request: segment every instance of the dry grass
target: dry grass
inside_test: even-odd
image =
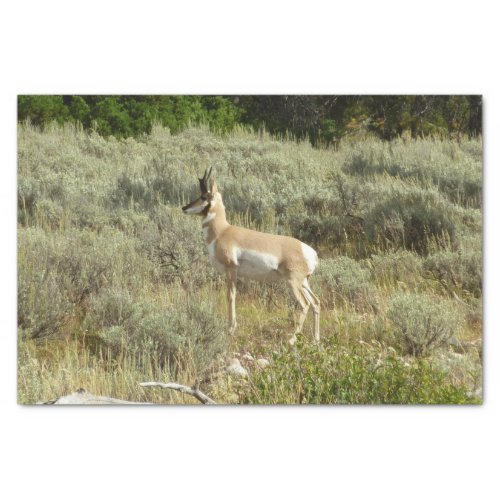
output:
[[[226,357],[237,351],[268,358],[285,351],[294,326],[295,308],[284,286],[239,282],[237,299],[238,331],[230,340],[225,333],[226,303],[224,282],[208,264],[198,221],[183,216],[178,208],[197,192],[196,176],[207,164],[214,165],[231,223],[270,232],[298,236],[318,249],[322,264],[311,284],[322,298],[321,332],[325,343],[353,355],[363,342],[382,360],[392,351],[405,363],[405,353],[398,351],[397,331],[386,315],[393,297],[403,292],[448,304],[462,321],[453,336],[458,342],[431,350],[427,361],[445,371],[445,384],[476,390],[481,384],[481,262],[480,139],[458,143],[437,139],[385,143],[371,138],[342,144],[337,150],[313,149],[309,144],[275,140],[239,129],[226,137],[213,136],[205,129],[190,129],[174,137],[159,127],[142,141],[105,139],[68,126],[41,131],[25,125],[19,129],[19,308],[18,397],[20,404],[48,400],[82,387],[94,393],[124,399],[162,403],[196,403],[190,397],[159,389],[141,389],[137,382],[153,380],[198,384],[220,402],[259,401],[255,393],[249,398],[248,387],[219,373]],[[312,339],[312,318],[306,320],[303,339]],[[426,223],[437,220],[433,234],[425,234]],[[404,211],[405,199],[413,200],[413,211]],[[301,354],[313,361],[315,354],[307,348]],[[296,396],[279,395],[284,401],[297,402]],[[213,331],[207,339],[202,335],[208,324]],[[409,237],[423,241],[412,248]]]

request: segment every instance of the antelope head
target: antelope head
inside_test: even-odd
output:
[[[199,178],[200,189],[201,193],[200,197],[181,208],[184,214],[199,215],[206,215],[214,198],[218,191],[214,180],[212,178],[211,180],[212,166],[209,171],[205,170],[203,178]]]

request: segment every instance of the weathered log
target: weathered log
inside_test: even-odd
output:
[[[80,389],[71,394],[54,399],[49,401],[36,403],[43,405],[107,405],[111,404],[116,405],[124,405],[151,404],[149,403],[135,402],[102,396],[95,395],[82,389]]]
[[[182,393],[188,394],[194,397],[204,404],[208,404],[213,405],[217,404],[216,402],[199,390],[195,388],[190,388],[190,387],[175,383],[148,382],[144,382],[139,384],[140,386],[145,387],[151,387],[155,386],[179,391]]]
[[[135,402],[113,398],[105,396],[100,396],[87,392],[83,389],[78,389],[76,392],[51,400],[43,402],[38,402],[39,405],[106,405],[110,404],[115,405],[129,405],[152,404],[145,402]],[[143,387],[149,387],[156,386],[164,388],[176,390],[194,397],[204,404],[218,404],[198,389],[175,383],[147,382],[138,383]]]

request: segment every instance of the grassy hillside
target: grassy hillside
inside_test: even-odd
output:
[[[21,124],[18,142],[18,245],[19,403],[51,399],[82,387],[97,394],[140,401],[193,403],[182,395],[138,387],[137,382],[151,380],[197,384],[218,401],[240,403],[475,403],[481,386],[482,140],[412,139],[404,137],[387,143],[370,137],[342,142],[337,149],[313,149],[307,142],[281,141],[239,129],[223,138],[203,128],[192,128],[174,136],[159,126],[141,140],[105,138],[73,126],[36,128]],[[179,207],[198,195],[198,177],[207,166],[213,166],[231,223],[278,234],[292,235],[317,248],[321,263],[310,284],[322,300],[321,328],[323,340],[319,349],[312,344],[312,315],[296,348],[288,347],[287,338],[293,332],[294,306],[284,285],[246,282],[238,283],[237,310],[239,329],[234,338],[227,337],[225,283],[208,262],[199,219],[183,216]],[[251,366],[249,380],[235,380],[220,370],[228,356],[237,351],[272,361],[264,371]]]

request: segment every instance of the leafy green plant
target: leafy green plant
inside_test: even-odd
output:
[[[385,353],[362,344],[346,349],[331,337],[324,340],[320,348],[301,340],[294,349],[284,349],[274,355],[268,368],[254,372],[248,384],[243,384],[238,391],[241,403],[262,404],[422,404],[479,403],[478,398],[468,395],[466,386],[454,386],[446,381],[445,373],[431,366],[428,361],[421,359],[408,362],[398,357],[393,353]]]
[[[86,128],[98,126],[100,133],[118,137],[139,136],[150,131],[155,121],[177,133],[189,124],[207,123],[213,131],[228,132],[240,125],[252,126],[255,131],[267,130],[279,137],[286,137],[293,140],[306,139],[317,145],[336,143],[343,137],[362,137],[368,133],[387,139],[394,138],[405,132],[414,137],[435,134],[449,136],[457,134],[477,135],[481,133],[481,96],[317,96],[309,95],[279,96],[211,96],[189,95],[170,96],[64,95],[20,95],[18,99],[18,117],[20,121],[29,120],[38,125],[44,125],[53,119],[62,124],[68,121],[80,121]]]

